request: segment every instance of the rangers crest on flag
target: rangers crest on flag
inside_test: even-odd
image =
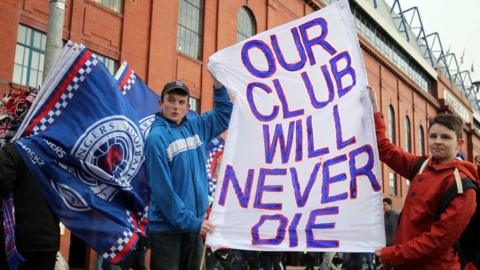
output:
[[[137,126],[124,116],[117,115],[105,118],[91,125],[77,141],[72,151],[73,155],[77,158],[82,161],[80,170],[77,170],[78,176],[87,184],[97,186],[99,181],[109,185],[117,186],[123,189],[131,189],[130,182],[137,172],[143,160],[143,144],[142,135]]]
[[[133,249],[140,236],[145,234],[150,193],[143,162],[144,137],[149,127],[144,120],[153,115],[158,109],[158,96],[147,87],[127,65],[118,74],[118,78],[113,78],[108,71],[88,49],[68,42],[57,64],[53,66],[26,117],[15,137],[17,149],[31,172],[35,177],[51,208],[65,226],[111,263],[117,264],[126,258]]]

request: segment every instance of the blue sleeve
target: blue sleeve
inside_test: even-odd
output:
[[[199,132],[202,137],[203,141],[208,142],[218,136],[225,131],[228,127],[233,107],[232,103],[225,87],[214,90],[214,109],[207,112],[200,117],[198,119],[197,125],[199,129]]]
[[[168,159],[165,151],[157,140],[147,140],[145,151],[145,163],[149,182],[151,189],[152,203],[152,207],[158,207],[169,223],[183,232],[199,232],[203,221],[201,218],[196,217],[194,213],[185,208],[183,200],[175,192],[172,185],[172,175],[168,163]]]

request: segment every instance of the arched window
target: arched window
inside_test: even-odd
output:
[[[411,137],[412,137],[411,134],[410,121],[408,116],[406,116],[405,119],[404,123],[405,145],[405,150],[409,152],[412,152]]]
[[[388,109],[388,115],[387,120],[388,122],[387,127],[388,131],[388,135],[392,143],[395,143],[396,141],[395,133],[396,135],[395,128],[395,117],[394,110],[392,105],[390,105]]]
[[[396,196],[398,193],[397,183],[396,178],[397,180],[396,173],[392,171],[390,172],[389,173],[389,195],[394,196]]]
[[[246,7],[241,7],[238,13],[237,20],[237,42],[243,41],[244,40],[256,34],[256,26],[255,19],[252,12]]]
[[[396,143],[395,120],[395,113],[392,105],[391,104],[388,108],[387,121],[387,127],[388,135],[392,143]],[[395,196],[398,194],[398,190],[396,173],[392,171],[389,174],[389,193],[391,196]]]
[[[118,62],[113,59],[108,57],[97,53],[93,53],[96,55],[97,60],[98,60],[103,63],[108,70],[114,76],[117,69],[118,64],[116,63]]]
[[[189,98],[190,110],[191,110],[199,114],[200,114],[200,100],[196,98],[190,96]]]
[[[422,125],[420,125],[419,128],[419,135],[418,148],[418,152],[423,155],[425,154],[425,136],[424,129]]]
[[[202,43],[203,15],[203,0],[180,0],[179,3],[178,30],[177,28],[177,50],[196,59],[200,59],[201,55]]]
[[[92,1],[100,4],[116,12],[120,13],[122,10],[123,1],[121,0],[94,0]]]
[[[12,82],[25,86],[36,87],[42,84],[43,80],[43,70],[45,54],[46,40],[46,34],[24,25],[18,25],[17,40],[15,58]]]

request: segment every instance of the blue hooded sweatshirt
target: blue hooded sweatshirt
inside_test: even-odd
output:
[[[208,207],[208,187],[206,171],[206,161],[205,144],[225,131],[228,127],[233,105],[224,87],[214,90],[214,109],[201,116],[186,116],[179,125],[165,118],[161,113],[157,113],[145,145],[145,161],[151,192],[151,203],[149,211],[149,232],[154,233],[189,232],[194,233],[199,232],[203,221],[203,217]]]

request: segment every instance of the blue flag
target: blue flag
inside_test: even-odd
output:
[[[153,123],[155,117],[155,113],[161,112],[159,105],[160,97],[147,86],[136,74],[126,62],[124,62],[115,76],[115,78],[119,83],[119,91],[126,96],[132,107],[140,118],[139,125],[145,138],[147,137],[150,131],[151,124]],[[189,110],[186,116],[193,116],[198,115],[195,111]]]
[[[119,83],[119,91],[121,91],[122,95],[126,96],[132,107],[137,113],[140,119],[139,125],[141,128],[145,139],[150,131],[150,127],[154,120],[156,112],[160,111],[158,102],[160,98],[157,94],[147,87],[128,64],[124,62],[118,71],[115,77]]]
[[[48,76],[39,100],[29,112],[27,123],[21,132],[22,138],[18,140],[16,146],[29,168],[40,184],[41,189],[51,207],[63,224],[111,263],[118,264],[134,249],[139,236],[145,234],[145,226],[148,222],[147,216],[150,193],[143,164],[144,158],[143,151],[145,137],[151,123],[146,123],[145,119],[152,116],[158,109],[158,96],[145,86],[132,70],[127,66],[128,73],[119,72],[119,81],[112,77],[108,71],[89,50],[79,47],[71,52],[62,54],[63,58]]]

